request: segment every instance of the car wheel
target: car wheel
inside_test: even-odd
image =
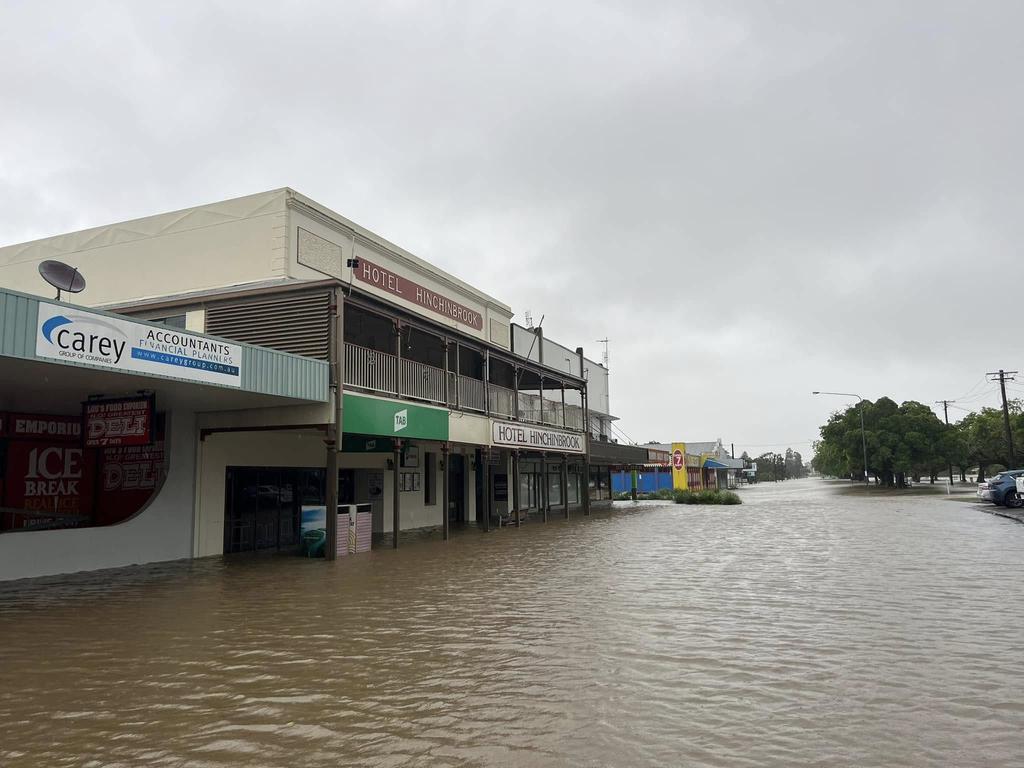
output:
[[[1024,502],[1015,490],[1009,490],[1004,497],[1004,506],[1011,508],[1020,508]]]

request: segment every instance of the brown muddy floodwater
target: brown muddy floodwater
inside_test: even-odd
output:
[[[465,532],[449,543],[427,540],[330,564],[293,558],[206,560],[0,587],[0,765],[5,766],[688,766],[1022,766],[1024,757],[1024,525],[983,513],[975,504],[923,496],[862,498],[813,479],[745,490],[742,507],[709,508],[648,504],[582,518],[485,533]]]

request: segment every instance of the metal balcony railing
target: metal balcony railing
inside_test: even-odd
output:
[[[400,359],[395,355],[346,342],[344,382],[347,386],[392,396],[400,396],[482,413],[501,418],[512,418],[517,415],[515,391],[495,384],[485,385],[483,381],[412,360]],[[521,421],[584,431],[583,409],[579,406],[566,404],[537,394],[518,392],[518,419]]]
[[[373,391],[394,395],[398,394],[397,381],[398,361],[397,356],[349,343],[345,343],[345,359],[344,382],[347,385]]]
[[[410,360],[402,359],[400,363],[401,367],[401,392],[402,396],[443,404],[446,400],[445,393],[445,370],[436,367]]]
[[[484,382],[480,380],[475,379],[465,376],[459,376],[459,403],[462,408],[474,410],[482,412],[486,412],[486,403]]]
[[[498,415],[509,417],[513,416],[513,401],[515,393],[514,391],[491,383],[488,388],[488,401],[489,410],[491,415]]]

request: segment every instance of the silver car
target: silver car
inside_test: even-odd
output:
[[[992,490],[988,481],[978,483],[977,495],[980,499],[992,502]]]

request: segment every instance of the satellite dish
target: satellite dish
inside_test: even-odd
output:
[[[79,273],[78,269],[62,262],[54,260],[47,260],[40,263],[38,269],[40,274],[46,282],[57,289],[57,300],[61,300],[61,292],[80,293],[86,286],[85,278]]]

